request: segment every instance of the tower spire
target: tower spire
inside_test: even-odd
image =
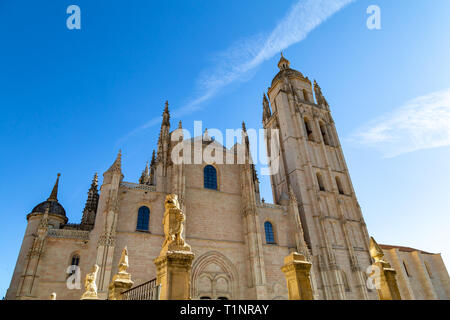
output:
[[[289,60],[288,60],[284,57],[282,51],[281,53],[281,57],[278,63],[278,66],[281,71],[284,70],[288,69],[290,68],[290,64]]]
[[[53,188],[50,197],[46,200],[49,201],[58,201],[57,198],[58,191],[59,179],[61,175],[59,172],[57,175],[57,178],[55,184]]]
[[[98,187],[98,175],[99,174],[95,173],[90,188],[88,192],[88,197],[84,208],[82,217],[81,224],[83,230],[92,230],[95,222],[95,218],[98,205],[99,198]]]
[[[271,111],[270,109],[269,102],[265,93],[263,93],[263,121],[271,117]]]
[[[106,172],[117,172],[121,173],[121,158],[122,154],[120,149],[119,151],[115,161],[114,162],[111,166]]]
[[[149,184],[149,168],[148,161],[147,161],[145,169],[144,169],[140,178],[139,181],[140,184]]]

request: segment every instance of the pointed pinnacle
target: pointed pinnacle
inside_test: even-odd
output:
[[[57,199],[58,187],[59,183],[59,179],[61,175],[59,172],[57,175],[57,179],[53,188],[50,197],[46,200],[49,201],[58,201]]]
[[[247,131],[245,122],[243,120],[242,125],[242,129],[245,133]]]
[[[180,120],[178,125],[178,129],[182,129],[182,121]]]

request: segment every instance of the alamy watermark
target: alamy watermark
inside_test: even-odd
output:
[[[189,130],[179,128],[171,133],[171,140],[173,147],[171,151],[171,159],[174,164],[200,164],[204,163],[213,164],[261,164],[261,175],[272,175],[277,173],[279,169],[280,156],[279,137],[279,129],[267,129],[226,129],[224,134],[220,129],[207,129],[203,134],[202,121],[194,121],[194,132],[193,139]],[[267,145],[267,155],[264,151]],[[237,143],[240,139],[241,143]]]
[[[377,5],[370,5],[367,9],[366,13],[370,15],[367,20],[366,24],[368,29],[371,30],[381,30],[381,8]]]
[[[67,7],[66,13],[71,15],[67,18],[66,23],[66,25],[69,30],[71,30],[75,29],[80,30],[81,28],[81,10],[79,6],[75,5],[71,5]]]

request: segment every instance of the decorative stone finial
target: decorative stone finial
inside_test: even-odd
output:
[[[56,300],[56,297],[57,295],[54,291],[52,294],[51,292],[50,299],[51,300]]]
[[[379,262],[383,262],[384,253],[377,243],[373,237],[371,237],[370,240],[370,253],[371,257],[375,260],[375,263]]]
[[[120,149],[118,153],[118,154],[114,162],[111,166],[107,171],[108,172],[116,172],[121,173],[121,159],[122,153]]]
[[[46,200],[49,201],[58,201],[57,198],[58,189],[59,179],[61,175],[59,172],[57,175],[57,179],[53,188],[50,197]]]
[[[290,64],[289,60],[288,60],[284,57],[282,51],[281,53],[281,57],[278,63],[278,66],[280,70],[285,70],[290,68]]]

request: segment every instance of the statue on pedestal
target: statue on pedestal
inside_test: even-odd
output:
[[[97,289],[96,280],[99,267],[96,263],[92,269],[91,273],[87,273],[85,280],[85,291],[81,298],[81,300],[97,300],[98,298],[97,293]]]

